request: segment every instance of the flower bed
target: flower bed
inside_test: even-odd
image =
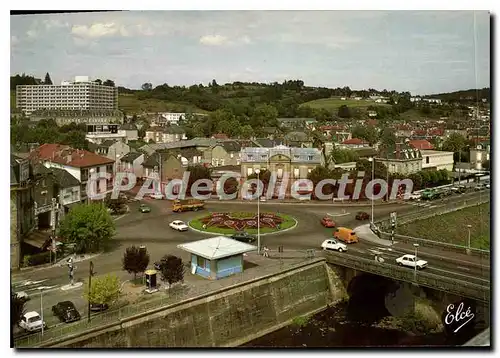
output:
[[[193,228],[201,231],[225,234],[231,234],[240,231],[245,231],[251,234],[256,234],[258,225],[257,220],[257,214],[254,212],[233,212],[229,213],[215,212],[190,221],[189,225]],[[284,214],[266,213],[260,213],[260,234],[277,232],[291,228],[296,224],[296,220],[292,217]]]

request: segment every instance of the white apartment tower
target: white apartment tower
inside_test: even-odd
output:
[[[100,85],[91,81],[88,76],[76,76],[74,82],[63,81],[60,85],[19,85],[16,89],[16,107],[28,115],[37,110],[80,110],[84,111],[99,110],[118,110],[118,91],[116,87]]]

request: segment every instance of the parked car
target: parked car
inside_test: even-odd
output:
[[[188,230],[188,226],[184,222],[179,220],[175,220],[169,224],[170,228],[171,228],[178,231],[186,231]]]
[[[25,292],[24,291],[20,291],[16,293],[17,297],[21,299],[24,299],[26,301],[30,300],[30,296]]]
[[[370,216],[369,215],[368,213],[364,212],[358,212],[356,215],[356,220],[368,220]]]
[[[231,235],[230,237],[235,240],[246,243],[251,243],[255,242],[256,239],[255,236],[254,236],[243,231],[239,231]]]
[[[340,242],[335,239],[328,239],[323,242],[321,246],[323,249],[324,250],[335,250],[339,252],[347,251],[347,245],[344,244]]]
[[[61,322],[68,323],[80,320],[81,316],[74,305],[71,301],[62,301],[53,306],[52,307],[52,311],[55,316],[58,317]]]
[[[327,228],[332,228],[336,227],[336,224],[331,217],[326,216],[322,218],[321,221],[320,221],[323,226]]]
[[[485,183],[485,187],[488,189],[490,189],[490,181],[486,181]]]
[[[154,193],[156,194],[152,194],[149,196],[153,199],[159,200],[163,199],[164,195],[160,193]]]
[[[267,200],[265,196],[261,196],[260,199],[261,202],[266,202]]]
[[[42,325],[45,329],[46,328],[46,324],[38,313],[34,311],[32,311],[25,313],[21,318],[21,319],[19,323],[20,328],[24,329],[25,331],[32,332],[37,331],[42,329]]]
[[[421,198],[421,194],[419,193],[412,193],[409,198],[409,200],[420,200]]]
[[[477,192],[478,191],[486,189],[486,184],[482,183],[477,184],[474,188]]]
[[[90,305],[90,310],[94,312],[101,312],[106,310],[110,307],[106,304],[102,304],[92,303]]]
[[[141,204],[139,208],[139,211],[142,213],[149,213],[151,211],[150,207],[144,204]]]
[[[428,264],[427,261],[418,259],[419,258],[416,259],[415,255],[407,254],[396,259],[397,264],[401,266],[405,266],[413,268],[416,266],[418,270],[425,268]]]

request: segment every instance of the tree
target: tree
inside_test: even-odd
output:
[[[443,143],[442,148],[446,151],[450,151],[455,152],[464,151],[467,146],[467,139],[458,133],[452,133]]]
[[[115,232],[115,225],[113,220],[103,204],[81,204],[74,206],[64,218],[59,227],[59,236],[64,238],[66,243],[75,245],[75,252],[79,253],[96,252],[105,248],[112,238]]]
[[[341,118],[351,118],[352,115],[350,110],[348,106],[346,105],[341,105],[338,110],[338,116]]]
[[[484,170],[488,170],[489,172],[490,168],[490,160],[485,160],[484,162],[483,160],[482,167]]]
[[[187,193],[191,193],[191,188],[194,182],[201,179],[207,179],[211,180],[211,169],[202,165],[191,165],[189,166],[188,166],[187,170],[190,174],[188,183],[187,188]],[[200,186],[198,192],[202,195],[204,194],[201,189],[204,187]],[[211,192],[212,188],[207,189]],[[209,193],[204,193],[207,194]]]
[[[45,85],[51,85],[53,84],[49,74],[47,71],[44,82]]]
[[[395,145],[397,140],[394,129],[387,127],[385,127],[380,133],[380,142],[385,145],[390,146]]]
[[[102,85],[102,80],[100,79],[96,79],[94,82],[99,85]]]
[[[115,85],[114,81],[108,79],[102,84],[105,86],[115,87]]]
[[[124,209],[127,201],[126,198],[121,195],[118,196],[118,198],[114,199],[111,198],[112,194],[111,193],[106,196],[105,203],[107,208],[111,209],[113,213],[117,214],[121,213]]]
[[[151,91],[153,87],[151,83],[144,83],[141,87],[142,90],[145,91]]]
[[[356,125],[351,131],[352,137],[355,138],[363,139],[370,143],[372,146],[377,140],[378,136],[376,128],[372,126],[362,126]]]
[[[20,321],[22,317],[25,312],[25,308],[24,308],[26,301],[26,299],[22,297],[19,297],[15,292],[11,291],[11,299],[10,303],[11,315],[11,327],[14,328]]]
[[[330,153],[330,156],[334,163],[339,164],[344,163],[353,162],[357,161],[359,156],[358,155],[355,151],[347,149],[342,149],[335,147],[334,147]]]
[[[146,249],[141,247],[131,246],[126,249],[123,259],[122,263],[123,265],[123,269],[129,273],[133,273],[135,281],[137,274],[145,271],[149,263],[150,257]]]
[[[185,269],[184,265],[181,258],[171,255],[165,255],[160,261],[160,267],[161,279],[169,284],[169,289],[172,284],[179,282],[183,282]]]
[[[113,303],[119,297],[120,293],[120,281],[117,276],[112,274],[107,275],[99,276],[92,278],[90,290],[89,291],[88,283],[85,285],[84,298],[89,302],[93,304],[100,304],[100,305]]]
[[[246,124],[240,128],[240,137],[244,139],[249,139],[253,136],[254,132],[253,128],[250,125]]]

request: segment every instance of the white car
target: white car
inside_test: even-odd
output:
[[[332,238],[324,241],[321,246],[323,249],[324,250],[335,250],[340,252],[347,251],[347,246],[344,244]]]
[[[40,330],[41,330],[43,325],[44,329],[46,327],[46,323],[43,321],[38,313],[34,311],[33,311],[25,313],[22,317],[20,323],[19,321],[19,326],[26,331],[31,331],[29,332]]]
[[[171,228],[178,231],[186,231],[188,230],[188,226],[184,222],[179,220],[175,220],[169,224],[170,228]]]
[[[164,196],[162,195],[164,194],[158,193],[154,194],[152,194],[149,196],[153,199],[159,200],[163,199]]]
[[[261,202],[266,202],[266,197],[265,196],[261,196],[260,199]]]
[[[407,254],[396,259],[397,264],[401,266],[405,266],[413,268],[417,267],[418,270],[422,269],[426,267],[427,267],[428,262],[424,260],[420,260],[415,258],[415,255]]]
[[[29,295],[25,292],[24,291],[20,291],[16,293],[17,297],[21,299],[21,298],[25,300],[26,301],[30,300],[30,299]]]
[[[421,194],[417,193],[412,193],[409,198],[411,200],[420,200],[421,198]]]

